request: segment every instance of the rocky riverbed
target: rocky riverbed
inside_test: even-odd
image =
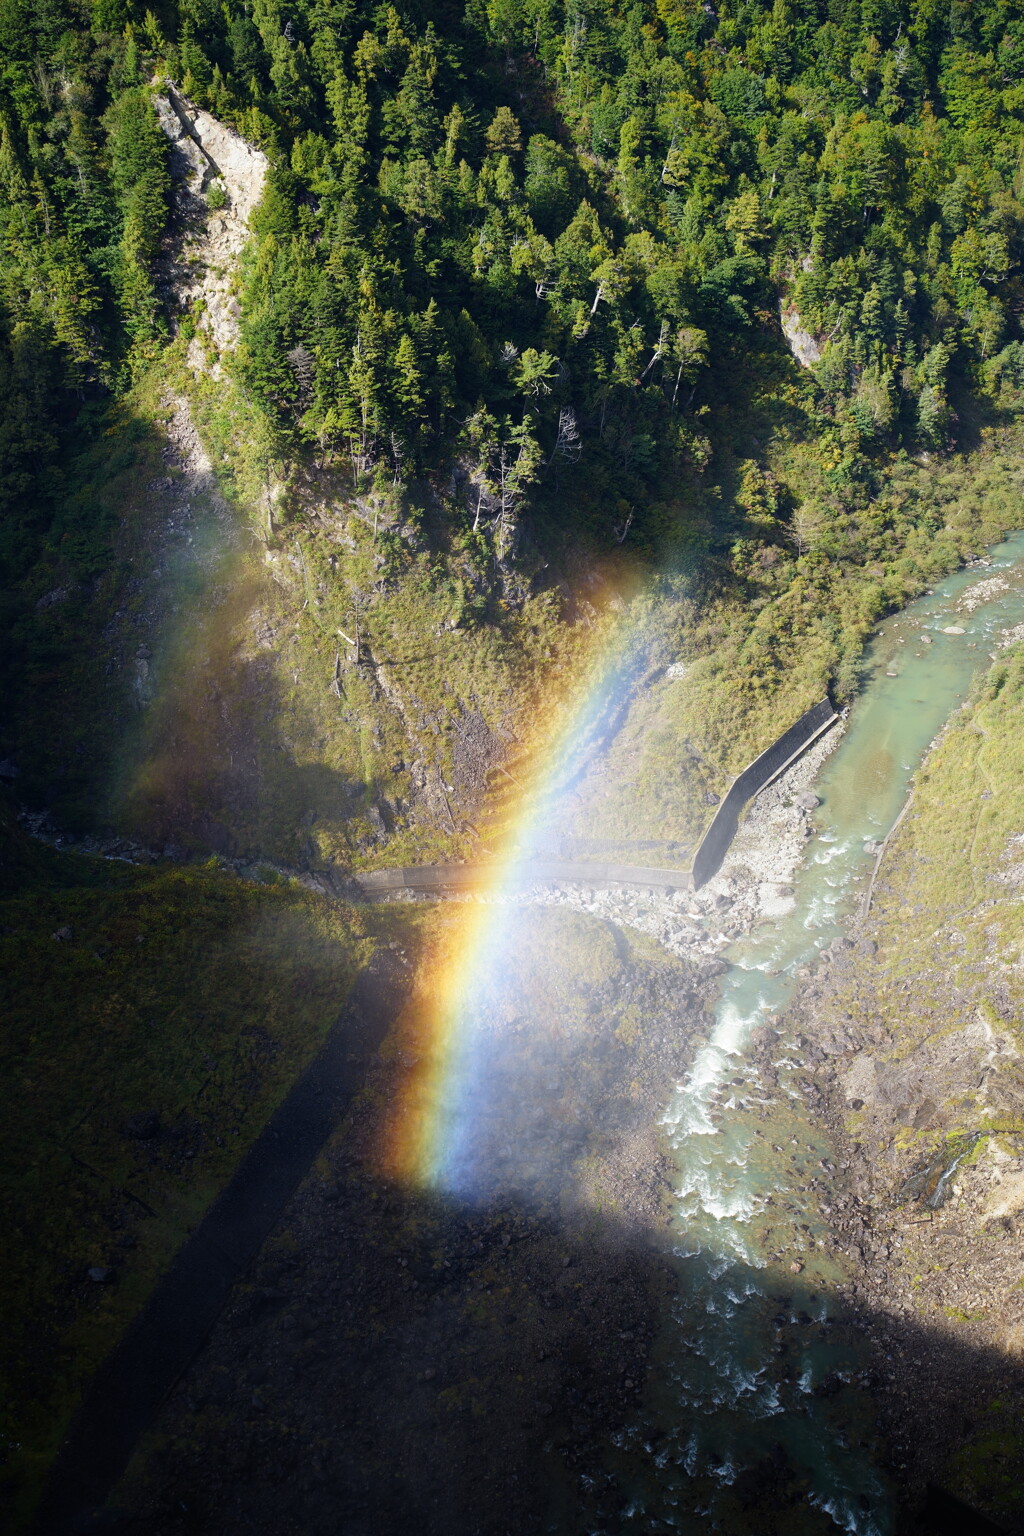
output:
[[[1024,1098],[1016,1050],[952,970],[926,977],[934,1008],[922,1010],[913,980],[899,984],[905,1008],[894,1028],[885,958],[871,934],[855,928],[827,951],[784,1022],[785,1034],[797,1040],[805,1066],[803,1091],[836,1148],[849,1188],[832,1200],[830,1240],[851,1269],[846,1299],[871,1343],[881,1417],[906,1506],[919,1508],[929,1483],[950,1490],[1010,1531],[1024,1530],[1024,1451],[1018,1430],[1024,1406],[1024,1296],[1020,1225],[1024,1208]],[[774,1031],[765,1031],[759,1048],[766,1063],[778,1052]],[[972,1016],[958,1028],[955,1016],[965,1008]]]

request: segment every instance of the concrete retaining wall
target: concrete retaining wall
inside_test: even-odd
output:
[[[806,712],[782,735],[736,777],[723,799],[694,856],[692,870],[693,887],[697,890],[717,872],[736,833],[740,814],[747,801],[788,768],[838,717],[829,699],[825,698]]]
[[[692,870],[581,861],[536,859],[522,866],[523,885],[565,882],[589,886],[624,885],[647,888],[683,890],[700,887],[718,870],[737,829],[740,812],[749,799],[788,768],[838,717],[827,697],[807,712],[735,778],[694,856]],[[492,886],[497,868],[492,862],[409,867],[361,873],[352,878],[367,897],[403,891],[487,890]]]

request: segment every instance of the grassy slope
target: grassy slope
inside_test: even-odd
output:
[[[895,1051],[903,1059],[926,1035],[964,1027],[981,1013],[1000,1034],[1007,1032],[1017,1046],[1024,1043],[1019,1022],[1024,1013],[1024,911],[1020,899],[1024,850],[1024,790],[1021,721],[1024,704],[1024,650],[1018,645],[992,667],[978,695],[955,716],[916,777],[913,804],[887,852],[875,889],[867,929],[880,947],[874,966],[878,980],[877,1007],[897,1029]],[[951,1101],[937,1107],[938,1119],[951,1134],[985,1126],[980,1107],[992,1101],[992,1083],[980,1094],[964,1083]],[[998,1124],[1018,1125],[1010,1104],[1024,1092],[1024,1077],[1008,1062],[1003,1062],[1007,1094]],[[900,1139],[908,1147],[935,1132],[906,1129]]]
[[[291,884],[249,885],[211,868],[138,868],[53,853],[23,839],[5,811],[0,912],[0,972],[3,976],[0,1051],[7,1094],[0,1155],[7,1239],[0,1283],[0,1308],[5,1319],[3,1405],[4,1503],[23,1511],[88,1374],[110,1346],[326,1033],[371,945],[358,914]],[[160,1130],[144,1140],[125,1135],[125,1124],[138,1115],[156,1114]],[[110,1284],[91,1281],[87,1270],[99,1266],[114,1271]]]
[[[487,575],[478,550],[428,538],[419,518],[388,509],[377,532],[328,475],[295,487],[277,508],[270,538],[260,508],[262,464],[253,462],[252,419],[231,387],[189,380],[172,353],[117,411],[93,448],[68,467],[87,487],[110,534],[91,554],[97,573],[87,580],[59,545],[32,574],[20,627],[13,730],[4,743],[21,768],[20,789],[30,803],[47,804],[60,826],[117,832],[154,843],[304,864],[380,862],[380,844],[388,839],[390,858],[430,858],[465,843],[464,813],[480,796],[486,761],[525,711],[536,672],[573,656],[577,638],[559,620],[559,600],[550,590],[530,597],[515,613],[496,606],[483,623],[465,622]],[[172,395],[187,388],[232,511],[219,517],[207,497],[192,497],[197,557],[168,529],[185,483],[180,467],[163,457]],[[139,647],[147,653],[146,697],[140,701],[137,685]],[[71,596],[34,612],[35,600],[63,586]],[[360,628],[361,665],[339,632],[352,636]],[[174,483],[169,493],[152,490],[165,477]]]

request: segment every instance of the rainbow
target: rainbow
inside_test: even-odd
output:
[[[472,1132],[487,1089],[487,1030],[483,1027],[488,993],[502,972],[515,908],[511,901],[531,885],[530,863],[566,809],[568,797],[590,761],[603,728],[624,704],[637,671],[638,653],[636,627],[620,610],[620,601],[594,627],[594,639],[576,672],[577,685],[544,714],[548,724],[537,729],[526,758],[526,773],[517,767],[517,791],[507,824],[475,898],[455,910],[451,927],[442,935],[436,957],[422,968],[415,994],[399,1022],[396,1038],[405,1058],[413,1060],[389,1116],[385,1138],[384,1172],[407,1183],[467,1195],[473,1188]]]

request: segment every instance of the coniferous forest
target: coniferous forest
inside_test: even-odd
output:
[[[244,272],[239,376],[288,452],[344,456],[359,476],[446,476],[456,455],[477,464],[489,516],[508,523],[536,483],[582,471],[612,506],[638,507],[666,471],[701,468],[709,450],[704,418],[779,305],[813,339],[814,415],[836,498],[872,456],[896,448],[942,452],[957,439],[952,379],[995,401],[1016,401],[1024,374],[1019,334],[1024,27],[1013,5],[875,3],[611,6],[495,0],[490,5],[200,4],[144,10],[113,0],[86,7],[5,0],[1,21],[5,552],[13,560],[44,514],[47,466],[83,404],[124,389],[168,332],[153,276],[167,212],[166,146],[149,105],[149,81],[160,73],[267,152],[272,167]],[[746,495],[770,521],[772,496],[755,479]]]

